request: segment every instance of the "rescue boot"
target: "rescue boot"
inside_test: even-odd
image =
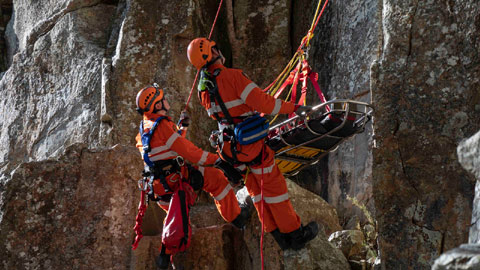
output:
[[[157,264],[157,269],[164,270],[168,269],[168,268],[170,264],[170,254],[166,254],[165,252],[165,248],[163,245],[160,254],[155,258],[156,266]]]
[[[301,225],[300,228],[288,234],[290,238],[291,244],[290,243],[290,248],[294,250],[299,250],[305,247],[305,244],[313,239],[317,236],[319,229],[318,224],[314,221],[312,221],[305,226]]]
[[[274,238],[278,244],[281,249],[284,250],[289,249],[291,244],[290,245],[290,241],[289,234],[281,233],[278,228],[271,232],[271,233]]]

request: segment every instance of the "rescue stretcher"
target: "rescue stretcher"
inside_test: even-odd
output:
[[[362,102],[344,99],[337,99],[314,106],[305,116],[295,116],[269,128],[267,143],[276,153],[275,158],[280,171],[287,177],[295,175],[303,169],[316,163],[327,154],[336,150],[341,143],[353,136],[364,131],[366,125],[371,119],[373,108],[370,104]]]

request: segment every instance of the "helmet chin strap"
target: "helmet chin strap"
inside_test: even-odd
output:
[[[208,67],[214,63],[219,59],[221,59],[222,65],[225,63],[225,58],[222,53],[220,49],[219,50],[217,46],[215,49],[216,49],[218,53],[217,57],[214,58],[208,62],[205,66],[206,67]]]
[[[165,108],[164,100],[166,99],[162,98],[161,100],[161,104],[162,106],[160,109],[156,109],[151,112],[153,113],[157,113],[163,110],[163,111],[168,112],[168,109]],[[154,106],[155,108],[156,103]]]

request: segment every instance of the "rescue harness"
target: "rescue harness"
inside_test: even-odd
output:
[[[181,156],[171,159],[156,161],[152,162],[148,155],[151,151],[150,143],[154,133],[159,124],[162,120],[168,118],[165,116],[160,116],[155,121],[151,128],[148,132],[144,132],[143,120],[140,124],[139,130],[143,147],[143,159],[146,164],[142,173],[143,178],[138,181],[138,185],[141,192],[141,197],[138,209],[139,211],[136,218],[136,222],[134,229],[136,236],[132,247],[133,251],[137,248],[140,240],[143,236],[141,227],[146,210],[149,201],[162,201],[168,203],[172,202],[172,197],[177,197],[178,201],[174,205],[175,211],[180,211],[181,215],[181,219],[179,222],[173,221],[173,217],[168,218],[171,224],[176,224],[169,227],[182,226],[185,232],[189,231],[189,224],[186,224],[188,220],[188,212],[186,208],[185,190],[193,189],[192,192],[187,192],[189,195],[188,206],[192,205],[196,197],[193,190],[198,190],[202,188],[204,183],[203,176],[199,171],[189,164],[186,164]],[[176,246],[176,248],[186,248],[189,238],[189,233],[182,234],[180,237],[169,236],[173,239],[167,240],[169,245]],[[179,175],[179,190],[173,191],[168,185],[166,177],[175,173]],[[163,195],[155,195],[153,183],[155,179],[159,179],[166,193]],[[188,179],[185,179],[181,171],[182,166],[187,166],[187,174]],[[165,235],[178,235],[174,228],[170,234]],[[175,243],[178,239],[182,239],[178,247]],[[169,211],[172,206],[170,204]]]
[[[208,92],[212,109],[218,104],[224,116],[223,118],[219,116],[218,112],[214,111],[212,115],[219,125],[219,130],[212,133],[211,140],[212,146],[219,146],[222,158],[233,165],[239,165],[244,164],[249,166],[258,164],[262,162],[261,153],[250,162],[240,162],[236,156],[241,153],[237,148],[237,143],[241,145],[248,145],[263,139],[268,135],[269,121],[258,113],[256,113],[250,116],[232,117],[228,110],[219,93],[216,78],[220,73],[222,69],[216,69],[211,73],[205,68],[200,71],[200,79],[198,87],[199,95],[201,99],[200,93],[204,91]],[[223,141],[230,141],[232,157],[230,157],[223,152]]]

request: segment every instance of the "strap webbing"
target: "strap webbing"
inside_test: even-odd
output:
[[[148,154],[151,150],[150,144],[153,133],[157,127],[160,121],[166,118],[166,116],[160,116],[160,117],[156,119],[154,123],[148,133],[145,134],[144,129],[143,120],[141,121],[139,129],[139,133],[141,134],[141,138],[143,147],[143,159],[147,165],[153,168],[154,166],[153,162],[149,158]]]

